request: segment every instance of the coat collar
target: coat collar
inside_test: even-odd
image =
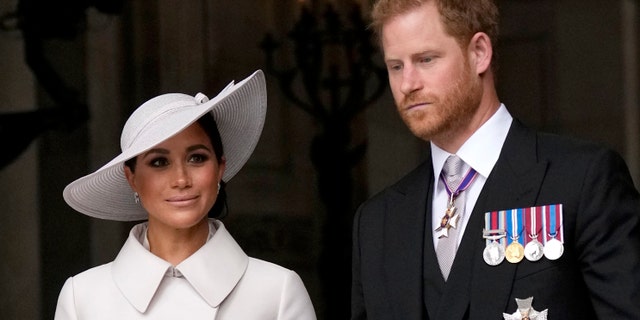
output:
[[[211,307],[217,308],[235,287],[242,277],[248,265],[248,257],[234,240],[220,221],[210,220],[217,230],[211,239],[202,247],[192,255],[175,267]],[[143,247],[139,239],[146,228],[146,222],[133,227],[126,242],[112,265],[112,273],[114,281],[125,297],[139,312],[145,313],[168,270],[172,267],[170,263],[154,255]]]

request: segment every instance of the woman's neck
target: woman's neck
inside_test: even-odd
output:
[[[147,235],[151,252],[161,258],[176,266],[194,253],[199,249],[207,242],[209,231],[208,219],[205,218],[196,225],[187,229],[177,229],[149,220]]]

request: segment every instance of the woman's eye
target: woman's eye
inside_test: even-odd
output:
[[[150,166],[155,167],[163,167],[168,165],[168,160],[165,158],[155,158],[150,161]]]
[[[195,154],[190,156],[190,162],[197,163],[201,163],[206,161],[210,158],[206,155],[202,154]]]

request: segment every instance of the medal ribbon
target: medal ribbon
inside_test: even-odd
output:
[[[512,209],[507,211],[507,234],[510,238],[512,242],[518,242],[524,246],[524,240],[521,235],[523,228],[522,209]]]
[[[524,246],[527,237],[524,231],[524,210],[523,208],[519,208],[516,215],[518,231],[518,242],[522,245]]]
[[[485,232],[493,231],[495,233],[487,234],[485,236],[487,245],[492,242],[495,241],[499,243],[503,246],[505,246],[504,238],[505,222],[505,211],[494,211],[490,212],[485,212]]]
[[[498,229],[505,230],[505,234],[506,232],[506,211],[503,210],[498,212]],[[499,241],[505,249],[508,243],[507,238],[506,236],[505,236],[499,240]]]
[[[525,239],[525,244],[529,243],[535,239],[540,241],[540,232],[542,228],[541,219],[542,214],[541,210],[537,210],[541,207],[532,207],[528,208],[524,208],[524,218],[525,230],[527,230],[527,234],[523,235]]]
[[[563,239],[562,216],[563,218],[562,209],[562,204],[555,204],[551,205],[545,206],[546,212],[545,216],[546,220],[546,232],[545,239],[548,241],[554,238],[564,243]]]
[[[455,191],[451,189],[446,180],[444,172],[441,172],[440,177],[441,181],[443,182],[448,195],[449,195],[450,199],[454,200],[459,194],[467,189],[475,179],[478,174],[473,168],[470,168],[462,181]]]
[[[496,230],[497,228],[497,213],[498,212],[494,211],[493,212],[489,212],[485,213],[485,231],[490,230]],[[487,245],[493,241],[489,236],[485,236],[486,241],[486,245]]]

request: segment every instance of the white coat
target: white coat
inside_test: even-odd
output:
[[[212,220],[216,230],[208,242],[191,256],[175,267],[148,251],[143,245],[146,232],[146,223],[137,225],[132,229],[126,242],[114,261],[88,270],[68,279],[61,290],[54,320],[143,319],[219,319],[266,320],[270,319],[287,320],[315,320],[316,316],[311,301],[302,281],[295,272],[265,261],[248,257],[231,236],[220,221]]]

